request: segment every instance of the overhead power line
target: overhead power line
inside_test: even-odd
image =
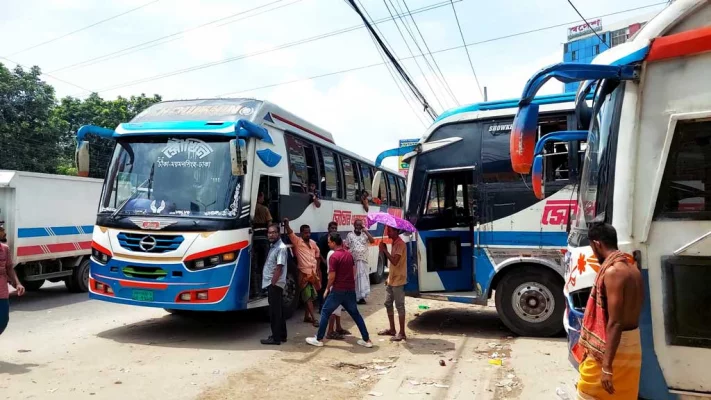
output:
[[[261,55],[327,38],[358,30],[362,29],[365,27],[361,24],[303,39],[287,43],[270,48],[227,58],[222,60],[201,64],[186,68],[135,80],[103,88],[99,90],[100,92],[114,90],[139,84],[199,70],[252,57]],[[449,0],[417,9],[412,11],[412,14],[423,13],[431,10],[449,5]],[[390,21],[390,18],[385,17],[375,22],[376,25],[385,22]]]
[[[98,90],[101,92],[118,89],[165,78],[214,66],[232,62],[251,57],[269,53],[291,47],[342,34],[348,32],[363,28],[362,24],[355,27],[347,28],[288,43],[263,50],[228,58],[220,61],[203,64],[188,68],[133,81],[128,82],[105,88]],[[580,22],[576,20],[501,36],[467,44],[466,46],[473,46],[506,39],[557,28]],[[666,5],[666,1],[646,5],[597,16],[592,18],[602,18],[626,13],[640,10],[662,5]],[[412,11],[412,15],[444,6],[449,6],[450,1],[445,1],[440,3]],[[465,46],[456,46],[429,52],[428,55],[432,55],[463,48]],[[389,21],[391,18],[382,18],[381,22]],[[351,72],[348,70],[344,70],[338,73]],[[372,66],[383,65],[382,62]],[[364,68],[357,67],[356,70]]]
[[[54,80],[61,82],[79,89],[86,92],[91,93],[94,91],[83,87],[73,83],[57,77],[46,73],[41,73],[41,75]],[[29,69],[31,68],[19,63],[6,57],[0,56],[0,59],[2,59],[17,65],[25,69]]]
[[[385,65],[387,62],[381,62],[330,72],[303,78],[301,78],[245,89],[236,90],[217,95],[214,97],[224,97],[236,95],[243,93],[286,85],[311,80],[352,72],[373,68],[379,66]],[[566,26],[579,22],[578,20],[543,27],[488,39],[467,44],[465,46],[474,46],[529,34]],[[666,1],[647,5],[597,16],[593,18],[601,18],[636,11],[661,5],[666,5]],[[428,54],[432,55],[462,49],[465,45],[460,45],[433,51]],[[405,57],[400,60],[408,60],[410,57]]]
[[[104,23],[128,14],[136,11],[148,6],[156,3],[161,0],[154,0],[124,12],[99,21],[67,33],[59,36],[26,48],[8,55],[8,57],[12,57],[25,52],[48,44],[62,39],[77,33],[91,28]]]
[[[431,51],[424,36],[420,30],[418,25],[415,20],[407,4],[406,0],[403,0],[403,2],[405,9],[417,31],[419,36],[421,39],[425,48],[430,55],[432,61],[436,68],[441,78],[441,82],[447,91],[454,101],[456,105],[460,104],[453,92],[450,86],[438,64],[435,58],[431,55]],[[420,52],[424,54],[421,48]]]
[[[474,76],[475,82],[477,86],[479,92],[483,99],[484,97],[474,66],[462,31],[454,3],[450,0],[451,5],[454,15],[456,22],[464,47],[471,70]]]
[[[418,121],[426,128],[428,125],[426,119],[424,119],[420,112],[415,108],[411,102],[411,99],[413,99],[417,102],[412,93],[405,90],[401,87],[401,82],[396,78],[395,74],[392,70],[391,65],[387,61],[382,49],[378,45],[375,39],[371,34],[370,36],[380,57],[383,61],[387,71],[398,90],[408,106],[408,107],[413,113]]]
[[[242,11],[183,30],[167,35],[111,52],[95,57],[81,61],[55,69],[49,72],[54,73],[66,70],[85,67],[113,59],[170,43],[182,38],[184,34],[216,24],[220,22],[227,21],[216,26],[219,27],[234,23],[286,7],[297,3],[304,0],[296,0],[289,3],[280,5],[263,11],[230,21],[228,20],[237,16],[249,13],[284,1],[285,0],[277,0],[269,3],[265,4]]]
[[[426,74],[420,65],[406,38],[393,14],[393,12],[388,5],[387,0],[383,0],[384,5],[388,11],[395,26],[407,49],[409,53],[412,57],[426,84],[428,86],[441,110],[446,109],[441,101],[437,95],[428,78]],[[390,4],[392,5],[392,1]],[[393,9],[394,11],[394,4]]]
[[[346,0],[356,12],[362,20],[368,30],[378,43],[378,44],[403,80],[421,104],[425,112],[427,112],[434,121],[437,117],[437,113],[432,108],[424,95],[420,91],[414,82],[410,78],[399,62],[375,31],[373,27],[360,9],[359,9],[354,0]]]
[[[571,0],[567,0],[570,5],[575,11],[578,15],[585,23],[590,30],[596,35],[600,42],[604,43],[606,47],[610,48],[610,47],[599,35],[592,27],[585,18],[579,11],[576,7],[572,2]]]

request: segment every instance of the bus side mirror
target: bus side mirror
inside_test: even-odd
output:
[[[539,154],[534,158],[531,172],[532,178],[532,186],[535,196],[540,200],[545,198],[544,168],[544,156]]]
[[[531,103],[519,108],[515,117],[510,138],[510,149],[512,168],[516,173],[525,174],[530,173],[534,155],[534,149],[536,144],[538,129],[538,121],[539,105]]]
[[[244,176],[246,172],[246,166],[247,162],[246,157],[246,144],[245,140],[241,139],[231,139],[230,142],[230,154],[232,174],[235,176]]]
[[[376,171],[373,178],[371,194],[372,198],[374,199],[379,196],[381,183],[383,174],[382,175],[382,171]]]
[[[81,177],[88,177],[89,175],[90,164],[89,141],[82,141],[78,143],[77,148],[75,154],[75,160],[77,168],[77,175]]]

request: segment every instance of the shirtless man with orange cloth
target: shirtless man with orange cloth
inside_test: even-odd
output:
[[[611,225],[602,223],[592,223],[588,231],[588,236],[593,252],[602,265],[591,291],[585,310],[579,342],[573,348],[573,354],[579,364],[580,377],[577,386],[577,398],[584,400],[623,399],[637,400],[641,368],[641,350],[640,333],[638,328],[644,292],[642,276],[632,257],[618,250],[616,230]]]

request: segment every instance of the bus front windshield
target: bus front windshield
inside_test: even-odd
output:
[[[587,228],[590,223],[596,221],[606,221],[606,214],[611,208],[613,186],[611,168],[614,168],[614,157],[619,118],[618,114],[625,85],[617,81],[608,80],[599,85],[596,91],[593,107],[593,115],[590,128],[582,173],[575,219],[569,240],[571,245],[576,246],[587,245]]]
[[[239,207],[239,188],[241,184],[241,178],[232,175],[229,142],[224,140],[220,141],[208,138],[172,138],[168,137],[146,138],[140,138],[119,141],[113,155],[101,200],[100,213],[110,213],[116,215],[159,215],[213,217],[234,217]]]

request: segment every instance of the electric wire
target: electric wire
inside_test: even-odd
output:
[[[420,65],[405,36],[395,18],[392,11],[388,5],[387,0],[383,0],[383,3],[388,11],[394,24],[408,51],[413,58],[414,62],[421,74],[426,84],[429,88],[433,95],[436,101],[439,106],[440,110],[444,110],[445,108],[443,104],[437,95],[428,78],[426,74]]]
[[[572,2],[571,0],[567,0],[570,5],[575,11],[582,20],[584,21],[588,28],[590,28],[592,32],[596,35],[600,42],[604,43],[607,48],[609,49],[610,47],[599,35],[592,27],[585,18],[579,11],[576,7]]]
[[[457,106],[461,105],[460,104],[444,75],[437,62],[435,58],[431,55],[431,51],[424,36],[421,31],[410,10],[406,0],[403,0],[403,4],[413,24],[427,51],[432,59],[432,61],[436,68],[441,78],[441,82],[446,89],[449,94],[452,98]],[[421,49],[420,48],[420,52],[424,54]],[[399,4],[399,0],[395,1]],[[401,10],[400,14],[404,14]]]
[[[62,39],[77,33],[91,28],[101,24],[139,10],[148,6],[156,3],[161,0],[154,0],[149,2],[142,5],[105,19],[91,24],[78,29],[59,36],[31,46],[8,55],[8,58],[48,44]]]
[[[467,57],[470,66],[479,92],[483,100],[484,96],[474,66],[463,34],[459,20],[454,3],[450,0],[452,9],[454,14],[457,25]]]

